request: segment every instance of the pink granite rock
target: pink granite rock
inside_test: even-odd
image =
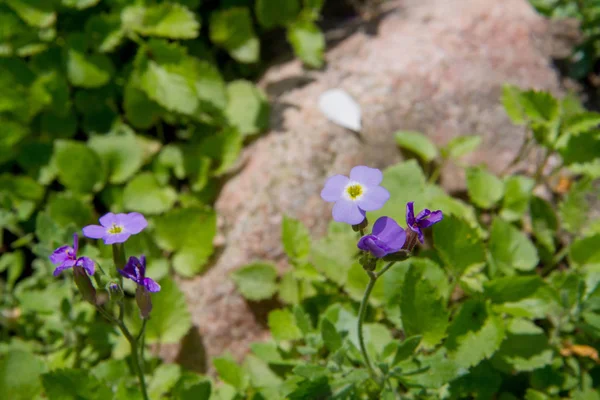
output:
[[[228,277],[232,271],[254,260],[269,258],[285,268],[280,240],[280,221],[284,213],[301,219],[316,236],[323,233],[330,219],[330,206],[320,199],[319,194],[325,178],[333,173],[347,173],[353,165],[362,164],[383,168],[400,160],[392,133],[401,128],[424,131],[437,143],[444,143],[457,135],[477,133],[483,135],[483,146],[467,161],[475,163],[485,162],[494,170],[499,170],[513,157],[522,140],[523,130],[510,124],[499,101],[502,84],[509,84],[558,91],[561,87],[547,51],[560,45],[551,24],[536,14],[526,0],[399,0],[388,2],[376,35],[367,35],[360,24],[350,22],[336,32],[346,36],[327,52],[327,67],[322,71],[305,71],[298,61],[272,66],[260,82],[272,102],[272,130],[246,148],[243,155],[243,168],[227,182],[216,204],[220,218],[220,233],[226,242],[213,266],[202,276],[180,283],[186,295],[197,332],[191,332],[181,350],[171,349],[171,354],[188,367],[203,371],[209,365],[195,348],[203,346],[209,359],[227,350],[240,359],[250,343],[268,337],[264,316],[241,297]],[[342,88],[352,95],[362,107],[364,129],[360,136],[328,122],[316,106],[321,92],[334,87]],[[455,171],[447,170],[441,180],[448,189],[459,189],[463,183]]]

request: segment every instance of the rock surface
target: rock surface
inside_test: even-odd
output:
[[[205,371],[211,363],[206,360],[228,350],[238,359],[244,355],[250,343],[268,337],[264,315],[248,304],[236,291],[228,275],[237,268],[258,259],[270,259],[285,268],[280,240],[280,221],[283,213],[300,218],[316,236],[323,233],[330,219],[330,205],[321,201],[319,194],[326,176],[337,173],[348,173],[352,165],[363,164],[383,168],[400,160],[393,139],[393,132],[402,128],[426,132],[437,143],[444,143],[457,135],[478,133],[483,136],[483,145],[468,161],[472,163],[486,162],[492,170],[500,171],[514,155],[522,140],[523,130],[510,124],[499,102],[502,85],[508,83],[529,87],[559,91],[560,83],[548,52],[561,47],[552,24],[537,15],[525,0],[399,0],[389,2],[373,36],[363,24],[351,22],[332,34],[341,36],[327,52],[327,67],[322,71],[305,72],[298,60],[271,67],[260,82],[272,101],[272,131],[252,143],[244,152],[242,169],[226,183],[216,205],[221,220],[220,229],[225,245],[212,266],[203,276],[180,283],[187,297],[196,331],[190,333],[181,348],[162,349],[162,354],[198,371]],[[317,108],[317,99],[322,92],[333,87],[343,88],[362,105],[364,131],[358,136],[327,121]],[[456,171],[448,170],[442,175],[442,183],[449,189],[461,189],[462,181]]]

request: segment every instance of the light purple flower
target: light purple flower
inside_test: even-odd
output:
[[[78,234],[73,234],[73,247],[69,246],[62,246],[56,249],[49,257],[50,261],[57,266],[52,274],[57,277],[61,272],[74,266],[83,267],[90,276],[94,275],[95,265],[91,259],[87,257],[77,257],[78,247]]]
[[[373,211],[381,208],[390,197],[389,192],[384,188],[380,186],[383,176],[381,171],[377,169],[364,166],[357,166],[351,169],[349,178],[342,175],[336,175],[329,178],[326,182],[321,194],[322,199],[328,202],[335,202],[332,213],[334,221],[347,223],[353,225],[359,224],[364,220],[366,211]]]
[[[137,285],[146,288],[150,292],[157,292],[161,289],[160,285],[150,278],[145,277],[146,269],[146,258],[142,255],[139,259],[135,256],[130,257],[123,270],[119,269],[118,270],[119,273],[126,278],[133,280]]]
[[[107,213],[99,219],[101,225],[89,225],[83,228],[83,233],[85,237],[96,239],[103,239],[106,245],[125,242],[130,236],[139,233],[147,227],[148,223],[142,214],[135,212],[126,214],[122,213],[117,214],[111,213]]]
[[[364,236],[360,239],[357,245],[359,249],[370,252],[374,257],[381,258],[389,254],[397,252],[401,250],[406,240],[406,233],[403,228],[399,226],[397,222],[390,217],[379,217],[373,226],[372,233]]]
[[[408,202],[406,208],[406,222],[408,227],[414,232],[418,234],[418,239],[422,244],[424,240],[423,234],[421,229],[427,228],[439,222],[443,219],[443,215],[441,210],[431,211],[427,209],[422,210],[415,218],[414,211],[414,202]]]

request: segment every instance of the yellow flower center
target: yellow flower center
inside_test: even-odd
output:
[[[363,189],[361,185],[357,184],[354,184],[347,187],[346,190],[347,193],[350,198],[350,199],[355,200],[360,197],[363,193]]]
[[[115,224],[114,224],[108,229],[108,233],[113,234],[118,234],[123,232],[123,227]]]

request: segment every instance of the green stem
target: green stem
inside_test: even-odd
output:
[[[376,278],[378,278],[381,276],[394,265],[396,261],[391,261],[383,268],[379,272],[375,274]]]
[[[366,289],[362,300],[360,305],[358,319],[358,336],[360,348],[363,358],[373,380],[380,386],[381,386],[378,375],[374,369],[371,362],[365,346],[363,332],[363,324],[365,316],[369,298],[378,277],[376,274],[370,271],[367,271],[370,279]]]
[[[141,389],[144,400],[149,400],[145,380],[144,373],[141,366],[138,354],[138,347],[136,338],[133,337],[125,325],[122,321],[118,321],[118,325],[123,334],[126,338],[130,344],[131,349],[131,353],[133,364],[137,374]]]

